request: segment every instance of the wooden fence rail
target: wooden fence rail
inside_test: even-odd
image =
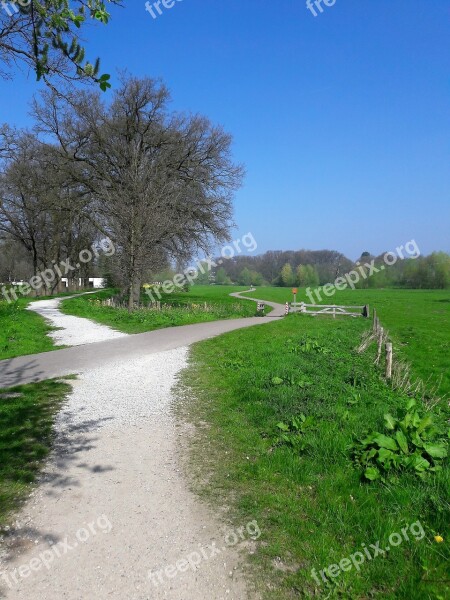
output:
[[[295,302],[290,304],[290,308],[289,312],[295,313],[297,312],[312,315],[332,315],[334,319],[336,316],[369,317],[370,314],[369,305],[359,306],[319,305],[307,304],[303,302],[299,303]],[[359,312],[353,312],[357,310]]]

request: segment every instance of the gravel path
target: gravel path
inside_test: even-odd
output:
[[[69,297],[46,300],[31,302],[28,309],[37,313],[46,319],[54,327],[59,328],[55,331],[51,331],[49,335],[54,341],[56,345],[76,346],[110,340],[125,337],[128,335],[114,330],[109,327],[95,323],[87,319],[66,315],[59,310],[60,303]]]
[[[83,373],[74,384],[73,391],[57,420],[56,449],[39,486],[18,518],[18,525],[3,542],[5,555],[0,563],[0,587],[8,600],[104,600],[109,599],[144,600],[148,599],[199,600],[245,599],[249,597],[239,565],[239,551],[252,549],[255,540],[248,532],[236,543],[220,522],[191,492],[182,473],[182,462],[179,452],[178,436],[185,437],[187,431],[176,423],[171,407],[174,400],[171,390],[178,373],[185,366],[188,348],[182,348],[112,364]]]
[[[242,600],[259,597],[248,589],[241,554],[255,551],[259,530],[251,515],[234,531],[227,529],[217,515],[210,512],[190,490],[183,474],[183,461],[180,451],[190,430],[175,420],[173,386],[187,362],[188,350],[187,344],[238,328],[271,322],[270,317],[208,323],[157,331],[117,340],[110,339],[124,335],[86,320],[62,315],[58,309],[59,299],[34,303],[32,308],[63,330],[55,334],[59,342],[65,344],[90,344],[83,348],[73,348],[0,363],[0,382],[14,379],[15,383],[74,372],[80,373],[65,404],[57,417],[55,449],[43,475],[41,483],[18,516],[16,524],[2,542],[0,554],[0,596],[12,600],[149,600]],[[96,344],[98,333],[111,341]],[[275,306],[275,316],[282,313],[283,306]]]

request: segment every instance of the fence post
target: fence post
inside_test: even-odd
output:
[[[393,352],[392,347],[392,343],[387,343],[386,346],[386,379],[390,380],[392,377],[392,356]]]
[[[383,327],[380,327],[380,330],[378,336],[378,344],[377,355],[375,363],[378,364],[380,360],[382,351],[382,346],[384,331]]]

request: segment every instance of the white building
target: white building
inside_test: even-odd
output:
[[[91,287],[95,289],[102,289],[106,287],[106,282],[104,278],[93,277],[88,279],[88,287]],[[66,287],[67,289],[68,285],[68,279],[66,278],[62,278],[62,282]],[[79,286],[81,287],[86,280],[79,278],[78,283]]]

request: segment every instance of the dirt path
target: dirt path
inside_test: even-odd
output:
[[[250,514],[237,531],[231,531],[195,497],[183,476],[177,436],[186,436],[185,428],[174,420],[172,405],[176,400],[171,391],[178,374],[186,365],[187,343],[237,328],[237,322],[228,321],[159,331],[137,342],[134,353],[124,351],[136,336],[41,355],[64,356],[61,368],[73,373],[70,357],[75,360],[90,350],[104,349],[103,360],[85,364],[64,409],[58,414],[56,448],[48,464],[41,483],[17,518],[17,524],[3,542],[0,566],[0,589],[8,600],[160,599],[209,600],[254,598],[247,587],[241,565],[247,564],[241,554],[251,551],[257,542],[259,531]],[[238,320],[245,326],[271,321],[262,318]]]

